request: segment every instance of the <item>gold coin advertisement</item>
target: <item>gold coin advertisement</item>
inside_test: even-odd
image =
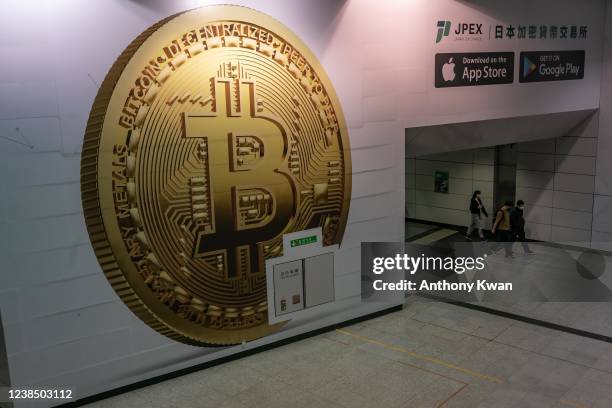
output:
[[[266,336],[280,327],[268,324],[265,260],[283,255],[282,235],[311,228],[322,228],[325,245],[340,243],[347,222],[351,185],[349,140],[341,108],[332,86],[316,57],[292,32],[271,17],[251,9],[237,6],[208,6],[170,16],[147,29],[126,48],[108,72],[95,99],[85,133],[81,167],[81,184],[84,213],[93,249],[108,280],[125,304],[150,327],[170,338],[193,345],[232,345]]]

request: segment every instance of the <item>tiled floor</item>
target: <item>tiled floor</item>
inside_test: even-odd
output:
[[[413,237],[419,236],[429,231],[434,231],[440,228],[434,225],[426,224],[421,223],[412,221],[405,222],[405,235],[407,240]]]
[[[413,297],[408,300],[404,310],[208,369],[92,404],[91,407],[241,407],[351,407],[416,407],[575,407],[612,407],[612,344],[596,341],[511,320],[456,306]]]
[[[540,302],[527,302],[522,300],[518,302],[477,302],[482,306],[553,323],[602,335],[612,337],[612,302],[558,302],[554,301]],[[548,243],[531,243],[530,247],[536,254],[529,256],[525,256],[519,244],[515,243],[513,248],[515,255],[515,259],[505,259],[501,247],[497,248],[497,253],[489,255],[488,262],[494,265],[500,271],[500,275],[507,273],[511,275],[516,271],[535,271],[554,274],[562,269],[567,270],[567,274],[577,273],[576,262],[587,249],[583,250],[552,246]],[[430,234],[426,234],[427,230],[422,231],[417,240],[408,240],[414,243],[423,243],[430,244],[441,239],[446,242],[458,242],[464,245],[481,245],[477,241],[467,242],[460,232],[439,238],[440,231],[433,229]],[[605,269],[599,277],[600,283],[612,291],[612,257],[604,253],[600,253],[602,264]],[[411,231],[415,229],[424,228],[422,223],[406,222],[406,230]],[[488,242],[489,247],[496,247],[496,243]]]

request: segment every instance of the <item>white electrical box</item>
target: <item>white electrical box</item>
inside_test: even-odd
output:
[[[266,278],[268,305],[268,323],[273,324],[299,319],[312,319],[318,316],[323,316],[335,309],[335,278],[334,273],[335,253],[338,249],[338,245],[323,246],[323,236],[321,227],[283,234],[283,256],[266,259]]]
[[[273,269],[274,279],[274,299],[276,316],[282,315],[304,309],[303,263],[301,259],[289,262],[281,263],[274,265]]]
[[[333,252],[310,257],[304,259],[304,287],[305,307],[311,307],[334,301],[334,259]]]

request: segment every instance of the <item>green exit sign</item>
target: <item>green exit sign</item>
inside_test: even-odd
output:
[[[290,242],[290,246],[293,247],[301,246],[311,244],[317,242],[317,237],[318,236],[314,235],[312,236],[304,237],[291,240]]]

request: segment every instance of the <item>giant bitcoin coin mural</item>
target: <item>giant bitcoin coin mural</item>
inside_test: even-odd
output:
[[[92,107],[83,145],[81,176],[83,208],[94,251],[109,282],[128,307],[153,329],[175,340],[197,345],[226,345],[248,341],[268,334],[278,328],[268,324],[265,259],[282,255],[282,234],[321,226],[325,244],[339,243],[344,232],[350,199],[351,172],[347,131],[338,100],[320,64],[306,46],[289,30],[270,17],[250,9],[234,6],[211,6],[184,12],[160,21],[138,36],[121,54],[105,78]]]

